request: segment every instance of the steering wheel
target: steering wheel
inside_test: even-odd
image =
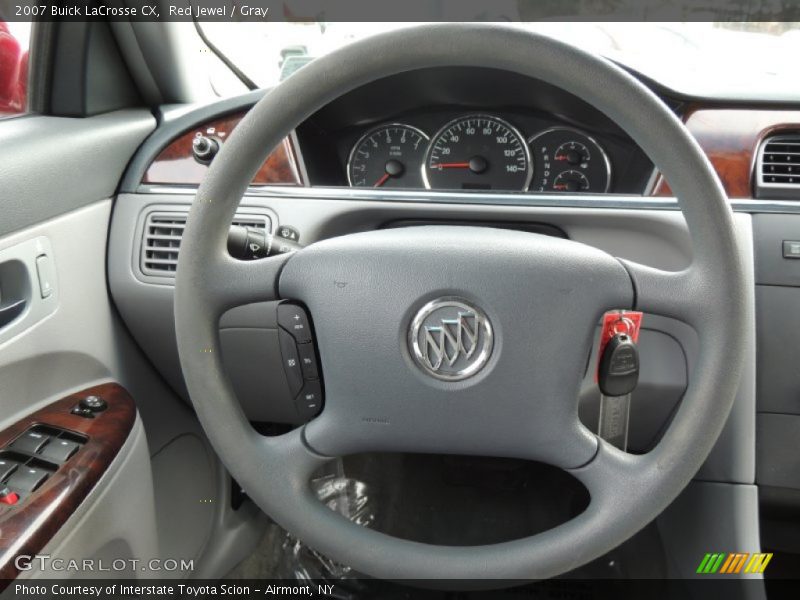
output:
[[[717,440],[733,403],[744,354],[746,306],[745,270],[727,197],[705,155],[672,112],[640,82],[610,62],[554,40],[513,27],[481,24],[441,24],[394,31],[359,41],[312,62],[264,96],[244,118],[218,154],[197,193],[183,237],[175,287],[175,317],[181,365],[196,413],[212,444],[235,479],[273,520],[320,552],[373,577],[389,579],[542,579],[564,573],[608,552],[655,518],[691,480]],[[266,154],[303,120],[340,95],[375,80],[409,70],[442,66],[478,66],[514,72],[556,85],[596,106],[621,126],[652,159],[678,197],[693,242],[693,263],[681,272],[667,272],[617,258],[581,243],[528,233],[452,226],[371,231],[325,240],[291,254],[249,262],[235,261],[226,251],[226,236],[237,206]],[[349,522],[320,503],[309,486],[310,475],[334,457],[369,451],[483,455],[522,458],[556,465],[574,475],[589,490],[589,506],[572,520],[534,536],[486,546],[458,547],[425,544],[393,537]],[[627,455],[594,436],[578,420],[578,392],[599,318],[606,310],[628,308],[675,318],[693,326],[700,340],[699,359],[679,409],[657,446],[645,455]],[[282,298],[301,300],[313,316],[326,390],[324,412],[304,426],[277,437],[260,436],[247,422],[221,364],[218,325],[219,315],[233,306]],[[418,363],[409,332],[430,314],[424,307],[457,298],[461,350],[469,351],[476,332],[481,344],[481,367],[464,377],[437,377]],[[422,354],[429,367],[436,367],[436,345]]]

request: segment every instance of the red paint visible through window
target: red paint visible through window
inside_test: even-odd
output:
[[[28,65],[28,39],[19,39],[23,33],[29,34],[29,24],[13,24],[28,26],[17,31],[13,31],[8,23],[0,21],[0,115],[17,114],[26,112]]]

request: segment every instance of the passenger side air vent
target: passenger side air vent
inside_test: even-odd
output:
[[[789,199],[800,200],[800,133],[792,133],[773,136],[765,139],[760,148],[757,160],[756,187],[756,194],[757,198]]]
[[[140,267],[143,274],[147,275],[173,278],[176,270],[180,245],[187,218],[187,213],[181,212],[152,212],[147,215],[144,225],[142,242]],[[271,231],[271,221],[269,216],[251,213],[237,213],[231,224]]]

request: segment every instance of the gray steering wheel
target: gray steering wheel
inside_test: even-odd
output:
[[[611,550],[655,518],[690,481],[716,442],[732,406],[744,353],[746,303],[745,271],[727,198],[704,153],[669,109],[641,83],[610,62],[516,27],[475,24],[440,24],[391,32],[360,41],[317,59],[269,92],[245,117],[219,153],[197,193],[184,234],[176,278],[175,316],[181,365],[195,410],[214,448],[238,482],[275,521],[320,552],[375,577],[390,579],[539,579],[567,572]],[[410,70],[438,66],[478,66],[511,71],[557,85],[604,111],[640,145],[670,182],[688,224],[694,252],[692,265],[682,272],[665,272],[621,259],[580,243],[526,233],[479,228],[444,227],[366,232],[323,241],[292,254],[250,262],[235,261],[226,251],[226,236],[236,208],[266,154],[303,120],[342,94],[380,78]],[[569,471],[588,488],[590,503],[578,517],[540,534],[503,543],[472,547],[437,546],[399,539],[349,522],[320,503],[310,489],[309,476],[333,457],[367,451],[423,452],[515,457],[545,462]],[[578,392],[599,318],[607,309],[630,308],[680,319],[696,329],[700,343],[699,359],[677,414],[658,445],[645,455],[627,455],[595,437],[578,420]],[[301,300],[313,315],[326,387],[325,411],[307,425],[277,437],[265,438],[251,428],[220,362],[218,317],[232,306],[281,298]],[[442,381],[419,369],[409,355],[408,332],[417,311],[432,300],[454,295],[481,309],[493,326],[492,356],[480,372],[462,381]]]

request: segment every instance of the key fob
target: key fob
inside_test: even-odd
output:
[[[619,334],[612,337],[604,349],[600,362],[598,374],[598,382],[601,392],[606,396],[623,396],[631,393],[635,388],[638,382],[639,372],[639,356],[637,346],[627,334]]]

